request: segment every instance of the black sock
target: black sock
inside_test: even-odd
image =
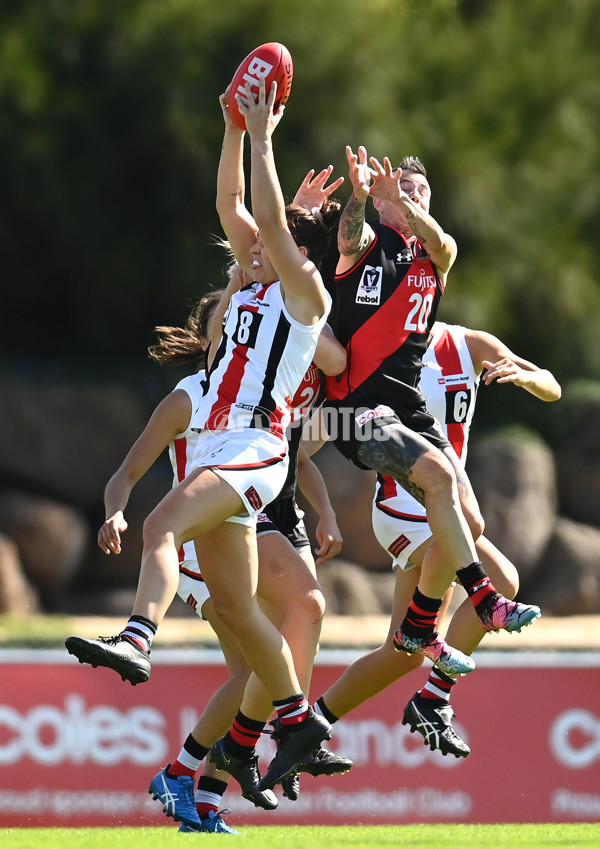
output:
[[[437,623],[437,614],[441,608],[442,599],[435,599],[425,596],[417,587],[414,592],[413,597],[401,626],[402,633],[410,637],[420,638],[429,635],[435,631]]]
[[[230,730],[225,735],[223,743],[224,747],[228,753],[235,757],[244,760],[248,760],[253,755],[256,744],[264,727],[265,723],[257,720],[252,720],[239,711]]]
[[[468,566],[457,570],[456,575],[462,585],[467,593],[479,582],[487,576],[482,564],[480,561],[476,561]]]
[[[183,748],[194,758],[200,761],[204,759],[209,750],[209,749],[198,742],[190,732],[184,743]]]
[[[456,571],[457,577],[463,586],[472,602],[477,612],[486,610],[490,601],[496,593],[495,588],[484,569],[481,562],[477,561],[462,569]]]
[[[201,820],[209,819],[209,812],[218,812],[222,798],[228,786],[228,782],[202,774],[198,780],[197,787],[197,791],[195,795],[196,803],[196,809]]]
[[[320,713],[331,725],[338,721],[339,717],[332,713],[326,705],[323,696],[320,696],[315,703],[315,710],[318,714]]]
[[[209,776],[201,775],[198,780],[198,785],[197,783],[198,790],[202,790],[223,796],[228,786],[228,782]]]

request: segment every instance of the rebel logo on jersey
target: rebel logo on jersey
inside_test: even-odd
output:
[[[374,267],[366,265],[360,283],[358,287],[355,300],[357,304],[365,304],[378,306],[380,303],[382,278],[383,270],[381,266]]]

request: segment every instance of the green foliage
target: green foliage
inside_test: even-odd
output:
[[[597,140],[600,135],[599,0],[527,0],[375,0],[305,1],[301,4],[246,0],[217,4],[201,0],[5,0],[0,11],[0,156],[3,196],[0,224],[5,298],[1,339],[5,358],[111,365],[120,360],[142,361],[155,324],[183,321],[192,302],[211,285],[221,285],[222,256],[210,236],[221,233],[213,202],[222,128],[218,98],[242,57],[259,42],[283,40],[294,56],[295,76],[291,97],[275,140],[278,169],[288,198],[309,168],[334,163],[337,174],[346,174],[345,145],[363,145],[375,156],[417,153],[427,164],[433,189],[433,214],[458,240],[459,255],[439,317],[493,331],[520,354],[553,370],[563,384],[573,376],[593,377],[600,371],[600,287],[597,281],[600,177]]]

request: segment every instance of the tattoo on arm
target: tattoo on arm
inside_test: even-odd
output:
[[[406,219],[409,226],[415,236],[424,244],[426,244],[427,234],[424,230],[422,223],[412,210],[409,210],[406,214]]]
[[[342,214],[339,225],[338,240],[338,248],[341,254],[346,255],[357,253],[364,249],[368,243],[368,239],[364,233],[365,213],[365,203],[358,201],[353,194],[349,200]]]

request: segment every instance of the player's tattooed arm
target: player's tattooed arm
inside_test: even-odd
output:
[[[409,228],[427,249],[428,255],[443,279],[455,261],[457,250],[456,243],[452,236],[446,233],[430,214],[421,210],[410,201],[406,201],[403,213],[406,222]]]
[[[338,234],[338,249],[341,254],[347,256],[362,252],[370,244],[370,229],[365,221],[365,215],[366,201],[358,200],[353,193],[349,199],[340,218]]]
[[[413,234],[427,247],[427,239],[431,237],[431,231],[429,228],[425,227],[423,221],[415,213],[411,208],[406,213],[406,220],[409,227]]]

